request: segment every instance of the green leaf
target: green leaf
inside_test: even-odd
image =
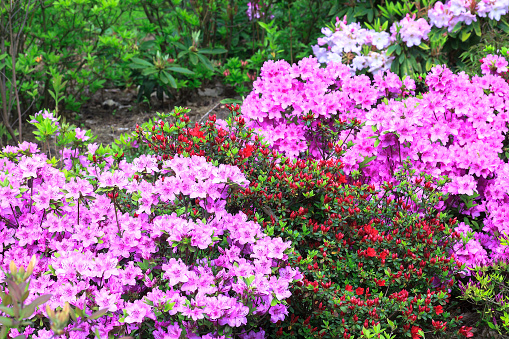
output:
[[[164,71],[161,74],[161,78],[165,78],[166,83],[169,83],[171,87],[176,88],[177,88],[177,84],[174,77],[170,74]]]
[[[22,296],[22,292],[20,288],[16,283],[11,280],[9,280],[7,281],[10,294],[14,302],[18,302],[21,301]]]
[[[35,311],[35,308],[47,302],[52,296],[52,295],[47,294],[49,295],[44,295],[37,298],[30,304],[26,306],[22,309],[21,314],[20,314],[23,319],[30,319]]]
[[[12,317],[14,316],[14,312],[12,308],[5,306],[1,305],[3,306],[0,306],[0,310],[9,315]],[[7,301],[6,299],[5,303]]]
[[[404,75],[408,75],[409,73],[409,68],[408,59],[403,63],[402,64],[400,70],[401,70],[401,74]]]
[[[462,27],[462,22],[460,22],[456,24],[451,33],[456,33],[460,31]]]
[[[255,276],[253,275],[249,276],[251,277],[245,278],[244,279],[244,280],[247,286],[250,286],[253,281],[255,280]]]
[[[377,158],[376,154],[375,156],[373,156],[365,158],[363,162],[359,164],[359,168],[363,168],[368,166],[368,163],[372,161]]]
[[[149,67],[151,68],[146,68],[142,71],[142,75],[146,76],[151,75],[159,72],[158,71],[155,67]]]
[[[273,298],[271,302],[271,307],[273,307],[277,305],[278,304],[278,300],[275,298]]]
[[[422,49],[424,50],[428,50],[431,48],[423,42],[418,46]]]
[[[198,59],[200,60],[205,67],[212,71],[214,71],[214,67],[208,58],[203,55],[199,54],[197,54]]]
[[[426,65],[425,65],[427,73],[429,71],[430,71],[433,65],[432,59],[430,58],[426,60]]]
[[[227,52],[227,50],[223,48],[215,48],[213,49],[207,48],[203,49],[201,49],[200,48],[199,53],[205,54],[209,54],[213,55],[222,54]]]
[[[5,326],[10,327],[14,326],[13,325],[13,320],[9,318],[5,317],[0,317],[0,323]]]
[[[391,67],[391,71],[397,74],[399,74],[399,62],[392,62]]]
[[[152,67],[153,65],[153,64],[145,60],[139,58],[133,57],[132,59],[133,63],[129,65],[132,68],[141,68]]]
[[[462,31],[460,37],[461,41],[465,42],[463,41],[465,41],[470,37],[471,33],[471,32]]]
[[[242,100],[226,98],[226,99],[221,100],[220,103],[223,104],[242,104]]]
[[[399,45],[395,44],[397,45],[393,45],[389,46],[389,49],[388,47],[386,54],[387,52],[388,57],[389,56],[396,50]]]
[[[191,62],[193,65],[197,65],[198,63],[198,58],[196,53],[191,53],[189,56],[189,58]]]
[[[481,30],[479,21],[474,21],[472,24],[473,27],[477,36],[481,36],[482,33]]]
[[[191,75],[195,74],[194,72],[186,68],[175,66],[170,66],[172,67],[168,67],[168,70],[176,72],[183,74],[187,74]]]
[[[99,310],[95,312],[86,318],[93,320],[97,319],[104,315],[108,312],[108,308],[104,308],[104,309]]]
[[[503,19],[502,18],[498,25],[506,34],[509,34],[509,24]]]

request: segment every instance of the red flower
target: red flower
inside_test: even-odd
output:
[[[363,295],[364,291],[364,288],[358,287],[356,290],[356,294],[359,295]]]
[[[372,257],[376,256],[376,252],[374,248],[369,247],[367,250],[366,256],[368,257]]]
[[[470,332],[472,329],[472,327],[470,327],[462,326],[459,330],[459,334],[460,334],[468,338],[471,337],[472,337],[475,335],[471,332]]]
[[[200,131],[200,127],[197,125],[195,125],[194,129],[190,129],[189,131],[190,135],[197,137],[203,140],[205,137],[204,132]]]
[[[432,320],[432,324],[434,328],[438,331],[445,331],[446,329],[446,325],[447,323],[445,322]]]
[[[253,145],[249,145],[249,143],[246,147],[239,151],[239,154],[245,158],[246,158],[252,155],[252,153],[255,148]]]
[[[384,286],[385,286],[385,280],[378,280],[377,283],[377,285],[381,287]]]
[[[437,305],[439,306],[435,306],[434,309],[437,315],[441,315],[439,314],[443,313],[443,309],[441,305]]]
[[[353,291],[353,287],[350,285],[346,285],[345,290],[347,291],[351,291],[349,292]]]
[[[422,329],[416,326],[412,326],[411,332],[412,336],[412,339],[416,339],[421,338],[421,336],[418,332]]]

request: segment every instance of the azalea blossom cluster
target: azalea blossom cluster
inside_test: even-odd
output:
[[[25,142],[16,147],[3,148],[0,164],[0,230],[1,264],[5,271],[12,259],[18,266],[26,266],[32,254],[39,258],[30,287],[29,302],[40,295],[52,294],[48,304],[53,309],[68,303],[87,312],[107,308],[107,316],[94,320],[78,320],[67,328],[77,327],[80,331],[67,332],[60,338],[92,338],[97,333],[101,338],[150,330],[154,338],[177,338],[184,334],[189,338],[227,338],[221,334],[226,329],[242,338],[264,338],[264,331],[251,332],[243,329],[256,328],[262,318],[267,317],[273,322],[283,320],[288,313],[284,300],[291,296],[290,285],[303,277],[298,270],[286,265],[291,243],[265,235],[259,224],[248,220],[243,213],[232,215],[223,209],[230,185],[245,187],[249,183],[237,167],[223,165],[215,166],[198,156],[163,159],[145,154],[128,163],[124,160],[100,163],[83,161],[76,171],[63,171],[49,164],[47,156],[40,153],[35,144]],[[37,326],[26,326],[19,331],[11,330],[13,336],[22,333],[34,339],[53,339],[52,331]],[[89,150],[87,155],[95,155],[95,149]]]
[[[428,15],[430,22],[430,24],[438,28],[447,27],[450,33],[458,23],[464,23],[469,26],[473,22],[477,21],[477,16],[482,17],[487,17],[492,20],[500,21],[502,16],[507,14],[509,11],[509,2],[505,0],[482,1],[460,0],[453,0],[445,2],[445,4],[440,1],[436,2],[433,8],[428,11]]]
[[[507,59],[503,56],[488,54],[486,57],[480,60],[481,64],[481,70],[482,74],[497,74],[499,75],[508,71],[507,67],[509,63],[508,63]]]
[[[327,27],[321,29],[324,37],[318,38],[318,44],[312,47],[314,55],[316,56],[320,63],[336,62],[340,64],[345,57],[348,61],[348,65],[353,75],[356,72],[367,68],[369,72],[375,74],[381,71],[389,70],[392,62],[394,58],[387,55],[387,48],[391,43],[391,36],[386,32],[379,32],[362,28],[359,23],[355,23],[347,24],[345,16],[344,20],[340,20],[337,17],[334,31]],[[363,54],[362,50],[368,48],[368,53]]]
[[[426,20],[422,18],[416,19],[416,15],[411,16],[408,13],[405,18],[400,21],[393,24],[390,29],[392,41],[396,41],[396,36],[399,34],[402,40],[406,43],[407,47],[417,46],[420,45],[422,40],[427,40],[429,34],[431,30],[431,27]]]
[[[370,79],[366,75],[352,76],[347,65],[331,62],[323,69],[314,57],[301,60],[298,64],[291,65],[285,61],[267,61],[261,69],[261,75],[254,83],[253,91],[245,100],[242,107],[242,115],[248,119],[247,125],[256,130],[272,147],[290,157],[295,157],[309,148],[312,156],[319,157],[319,145],[311,140],[312,131],[318,127],[318,120],[340,117],[344,120],[360,118],[364,117],[369,109],[376,104],[379,98],[387,96],[409,95],[415,88],[415,83],[411,78],[406,78],[402,81],[395,75],[389,72],[387,76],[379,74],[375,77],[376,82],[373,86]],[[313,121],[309,127],[305,126],[309,119]]]
[[[324,68],[319,68],[318,60],[309,58],[291,66],[283,61],[265,63],[261,71],[261,76],[254,84],[254,92],[244,101],[243,112],[252,126],[256,126],[274,147],[291,155],[305,149],[282,143],[283,138],[293,139],[289,131],[294,127],[298,142],[304,142],[307,128],[316,128],[318,120],[334,116],[343,120],[355,118],[366,123],[357,133],[342,131],[337,146],[342,147],[350,141],[354,144],[347,150],[342,159],[346,173],[362,169],[358,166],[366,159],[372,160],[363,166],[362,172],[375,186],[391,179],[394,173],[406,159],[410,159],[417,170],[438,177],[446,174],[451,181],[444,186],[444,193],[449,193],[451,197],[444,206],[455,207],[474,218],[485,212],[487,216],[484,220],[483,232],[476,233],[466,246],[457,249],[457,258],[470,267],[480,264],[488,265],[496,261],[509,259],[509,252],[505,246],[500,246],[499,238],[505,233],[509,234],[509,199],[505,187],[509,187],[509,167],[500,157],[509,119],[509,86],[501,77],[490,74],[471,78],[463,72],[456,75],[443,66],[434,67],[425,80],[430,90],[419,97],[410,96],[416,84],[409,80],[401,81],[394,73],[376,77],[373,83],[365,76],[351,76],[348,67],[331,62]],[[476,195],[475,206],[468,208],[458,197]],[[302,119],[307,116],[312,117],[313,124],[306,128]],[[312,152],[316,145],[306,140],[312,155],[319,156],[319,152]],[[464,234],[464,230],[460,227],[457,231]],[[279,130],[285,133],[273,133]]]

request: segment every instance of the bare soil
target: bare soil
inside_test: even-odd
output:
[[[157,116],[157,112],[170,112],[177,106],[187,107],[192,110],[189,114],[191,121],[204,121],[209,115],[216,114],[218,118],[226,118],[229,112],[225,105],[220,103],[224,99],[242,99],[230,88],[225,88],[219,84],[212,88],[205,88],[191,95],[185,100],[177,102],[166,99],[163,103],[152,95],[150,102],[137,102],[137,89],[107,89],[101,90],[92,95],[91,99],[82,106],[80,113],[66,112],[61,113],[68,123],[72,123],[83,129],[90,130],[97,138],[95,142],[105,144],[110,144],[123,133],[135,130],[136,124],[141,124]],[[25,140],[35,142],[33,132],[34,126],[27,124],[24,127]]]

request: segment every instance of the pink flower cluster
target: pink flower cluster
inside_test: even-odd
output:
[[[244,333],[246,323],[255,324],[266,315],[273,322],[283,320],[288,313],[284,300],[290,296],[289,286],[303,277],[297,270],[286,266],[291,243],[265,235],[258,223],[248,221],[244,214],[229,215],[223,208],[231,184],[246,186],[248,182],[238,168],[224,165],[214,166],[202,157],[179,157],[165,161],[161,168],[161,160],[152,156],[139,156],[132,164],[122,160],[117,166],[107,162],[100,165],[86,162],[75,171],[65,172],[48,164],[46,155],[40,154],[36,146],[26,142],[16,147],[5,148],[2,152],[9,157],[0,158],[0,263],[5,271],[12,259],[17,265],[26,266],[32,254],[39,258],[30,287],[29,302],[40,295],[53,294],[48,304],[54,309],[67,302],[90,313],[98,309],[108,308],[108,315],[95,320],[79,320],[71,326],[81,330],[60,338],[92,338],[97,332],[101,338],[108,338],[113,334],[142,333],[149,322],[155,329],[153,338],[177,338],[181,335],[191,338],[220,338],[218,331],[226,327],[233,328],[242,338],[264,338],[264,331]],[[34,339],[53,339],[52,332],[37,325],[20,330]]]
[[[410,16],[408,13],[405,18],[398,22],[396,22],[392,25],[390,30],[394,41],[396,37],[399,34],[402,40],[406,43],[407,47],[417,46],[420,45],[422,40],[427,40],[428,35],[431,31],[431,27],[425,19],[421,18],[415,21],[417,15]]]
[[[482,17],[488,17],[492,20],[499,21],[503,15],[506,15],[509,11],[509,1],[505,0],[494,0],[490,1],[486,0],[479,1],[463,0],[452,0],[445,3],[445,4],[440,1],[436,2],[433,8],[428,11],[428,15],[430,22],[430,24],[439,28],[446,27],[450,33],[458,23],[464,23],[469,26],[472,22],[477,21],[477,16]]]
[[[288,147],[280,142],[287,135],[272,136],[277,126],[285,125],[284,132],[294,127],[299,136],[307,136],[316,125],[307,126],[302,122],[303,117],[310,115],[315,119],[335,117],[343,119],[357,118],[366,123],[356,135],[344,130],[338,139],[354,142],[342,158],[345,171],[362,170],[367,182],[379,185],[385,181],[391,181],[395,172],[408,158],[417,170],[437,177],[446,175],[451,181],[444,186],[444,193],[451,194],[444,207],[459,208],[461,212],[476,219],[484,211],[487,218],[477,220],[482,224],[484,233],[476,233],[468,243],[467,249],[457,249],[457,256],[470,267],[477,263],[490,264],[496,260],[509,260],[509,249],[500,245],[499,238],[509,231],[509,191],[503,187],[509,187],[509,166],[500,159],[509,120],[509,85],[501,77],[489,74],[482,77],[475,76],[471,79],[464,72],[456,75],[443,66],[434,67],[425,80],[430,90],[417,97],[411,95],[415,85],[409,78],[402,81],[394,74],[376,75],[373,84],[366,76],[351,76],[346,66],[331,62],[324,68],[319,68],[317,60],[309,58],[293,66],[281,61],[266,63],[262,69],[261,76],[254,84],[254,90],[245,101],[242,111],[275,148],[294,156],[299,149]],[[474,207],[467,208],[459,197],[476,196]],[[320,156],[311,140],[305,139],[313,156]],[[359,164],[369,157],[374,159],[360,170]],[[400,98],[379,101],[392,96]],[[299,142],[305,141],[300,137]]]
[[[337,18],[334,32],[328,27],[321,29],[325,37],[318,38],[318,44],[312,47],[314,54],[321,63],[335,62],[342,63],[342,59],[349,53],[353,55],[352,62],[348,65],[353,75],[356,72],[367,68],[369,72],[374,74],[385,71],[390,69],[393,57],[387,56],[386,49],[391,44],[390,35],[386,32],[379,32],[362,28],[359,23],[355,23],[347,24],[345,19],[341,21]],[[361,53],[364,47],[369,47],[369,52],[366,54]],[[377,48],[378,52],[370,50],[372,45]]]
[[[249,126],[254,128],[273,147],[288,156],[295,157],[309,148],[313,157],[320,157],[318,145],[312,141],[312,132],[316,129],[319,119],[328,119],[339,116],[344,119],[351,119],[365,116],[366,112],[383,96],[409,94],[415,87],[414,81],[406,77],[403,82],[398,77],[391,73],[386,76],[379,74],[375,76],[376,82],[374,86],[366,75],[352,76],[349,69],[346,65],[331,62],[324,68],[320,68],[320,64],[313,58],[305,58],[297,64],[291,65],[284,61],[267,61],[261,69],[261,75],[254,83],[253,91],[245,100],[242,107],[242,113],[249,121]],[[306,127],[305,120],[312,117],[313,122],[310,127]]]
[[[481,70],[482,74],[500,74],[504,73],[508,71],[508,62],[505,57],[496,55],[488,54],[486,57],[480,60],[481,64]]]

